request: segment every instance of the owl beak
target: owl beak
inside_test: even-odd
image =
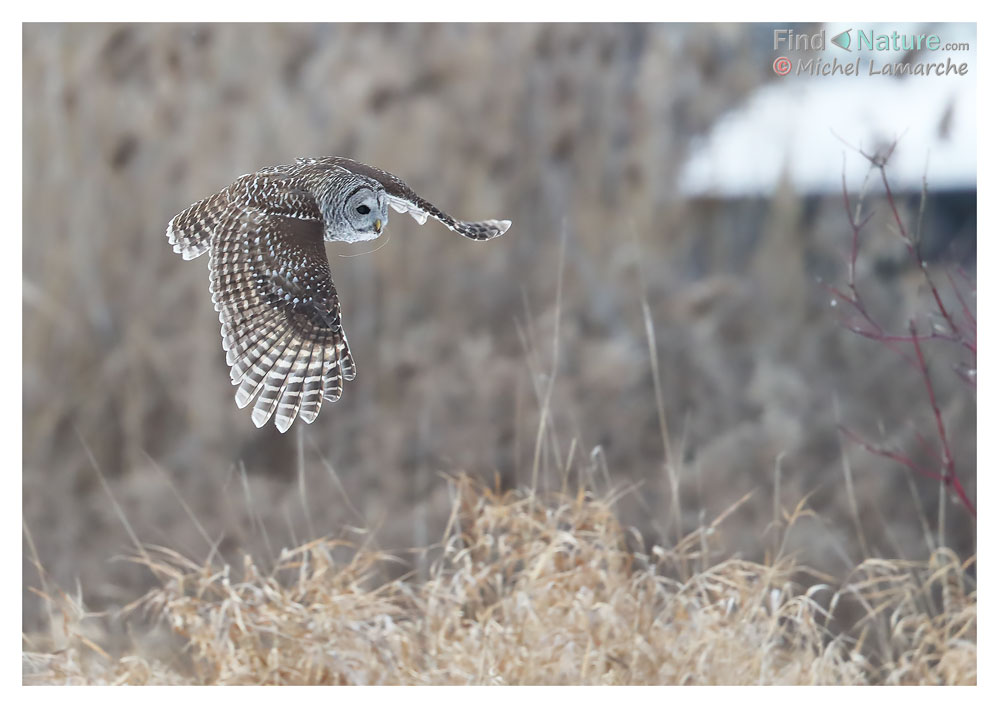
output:
[[[374,223],[374,228],[376,232],[380,233],[382,228],[382,223],[381,219],[376,219]]]

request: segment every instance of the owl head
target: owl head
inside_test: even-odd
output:
[[[356,242],[378,239],[388,222],[388,203],[384,187],[376,180],[344,171],[344,179],[337,179],[332,181],[331,187],[319,201],[325,224],[324,238],[328,241]]]

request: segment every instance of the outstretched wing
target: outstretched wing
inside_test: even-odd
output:
[[[433,204],[420,197],[400,179],[391,173],[345,158],[322,158],[320,161],[342,167],[355,173],[377,180],[385,188],[389,203],[398,213],[409,213],[419,224],[424,224],[429,216],[439,221],[450,229],[468,238],[479,241],[489,240],[505,233],[512,224],[509,220],[460,221],[439,209]]]
[[[299,415],[307,424],[315,421],[323,400],[336,401],[342,393],[343,380],[354,379],[355,368],[341,324],[340,308],[323,243],[322,222],[266,211],[236,198],[224,222],[216,228],[210,251],[211,293],[222,325],[221,334],[233,385],[239,386],[234,399],[242,409],[256,397],[251,420],[260,428],[274,415],[277,428],[284,433]]]

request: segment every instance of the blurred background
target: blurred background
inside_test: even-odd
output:
[[[132,600],[153,580],[149,572],[119,559],[132,548],[100,475],[141,541],[170,547],[200,562],[211,552],[204,534],[234,563],[249,551],[264,565],[282,549],[321,535],[350,537],[398,553],[401,572],[427,562],[405,550],[439,541],[450,509],[446,475],[465,471],[503,489],[533,483],[550,490],[582,483],[617,495],[620,519],[637,530],[643,544],[668,543],[753,493],[719,531],[728,553],[759,560],[773,544],[774,499],[791,509],[805,496],[816,514],[792,528],[787,548],[818,570],[839,578],[867,555],[927,557],[926,524],[938,524],[938,485],[842,439],[837,425],[919,456],[918,433],[936,439],[923,381],[895,352],[847,331],[826,287],[845,283],[851,233],[840,190],[845,169],[851,194],[863,186],[866,162],[847,144],[874,151],[901,137],[890,168],[903,218],[915,224],[923,173],[930,185],[922,229],[931,268],[975,275],[976,234],[974,25],[916,27],[971,44],[968,77],[777,77],[772,25],[87,25],[23,26],[23,515],[45,570],[63,588],[80,587],[91,609],[116,608]],[[327,247],[359,376],[312,426],[257,429],[235,404],[208,287],[207,258],[184,263],[167,244],[164,227],[175,213],[261,166],[321,155],[346,155],[398,174],[423,196],[461,219],[512,218],[507,235],[482,245],[395,214],[382,242]],[[877,184],[871,181],[857,279],[879,320],[895,332],[930,311],[925,288],[897,235]],[[975,499],[975,391],[953,373],[954,352],[930,342],[931,373],[961,480]],[[945,541],[962,554],[975,552],[975,522],[947,497]],[[43,606],[27,588],[40,582],[25,542],[23,626],[29,632],[44,622]],[[668,481],[653,362],[657,372],[678,495]],[[797,32],[817,32],[822,26],[790,25]]]

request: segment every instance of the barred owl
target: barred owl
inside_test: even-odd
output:
[[[430,216],[467,238],[482,242],[505,233],[512,222],[499,220],[460,222],[418,196],[396,176],[344,157],[300,158],[294,165],[269,167],[241,177],[221,191],[188,207],[169,222],[166,235],[175,252],[188,261],[209,252],[210,292],[221,323],[221,337],[240,409],[255,399],[251,420],[259,428],[274,416],[275,425],[283,434],[299,416],[306,424],[315,421],[324,400],[335,402],[341,396],[344,381],[353,380],[356,370],[342,325],[339,301],[331,277],[323,241],[359,242],[378,238],[389,222],[388,207],[411,216],[422,225]]]

